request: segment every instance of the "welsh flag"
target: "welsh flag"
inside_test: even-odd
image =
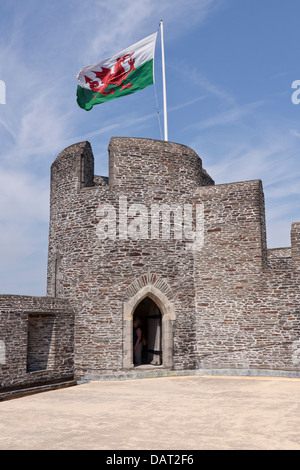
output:
[[[110,58],[95,64],[84,67],[77,76],[78,80],[77,95],[77,102],[80,107],[86,110],[91,110],[94,105],[98,104],[136,92],[154,83],[154,56],[157,33],[154,33]]]

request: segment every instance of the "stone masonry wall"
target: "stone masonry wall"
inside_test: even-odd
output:
[[[203,249],[197,254],[195,274],[195,281],[197,292],[197,331],[199,360],[198,367],[206,369],[253,369],[300,371],[300,362],[295,355],[299,348],[300,330],[299,289],[299,277],[296,266],[292,267],[290,249],[266,250],[264,215],[263,191],[260,180],[198,189],[197,194],[204,204],[205,217],[205,241]],[[294,238],[298,238],[295,231],[300,226],[294,223]],[[296,252],[295,243],[292,238],[292,252]]]
[[[61,299],[12,295],[0,295],[0,399],[14,389],[22,388],[72,379],[74,375],[74,313],[68,301]]]

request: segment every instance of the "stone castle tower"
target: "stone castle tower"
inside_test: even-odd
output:
[[[252,374],[300,376],[300,223],[293,223],[291,229],[291,247],[269,250],[266,245],[265,212],[263,188],[260,180],[246,181],[217,185],[202,167],[202,161],[192,149],[179,144],[148,139],[113,137],[109,145],[109,177],[94,175],[94,157],[89,142],[76,143],[59,153],[51,168],[49,247],[46,297],[0,295],[0,399],[23,387],[55,387],[62,383],[132,374],[145,370],[158,375],[175,373]],[[133,350],[133,322],[139,319],[143,333],[142,365],[135,367]]]
[[[75,370],[78,377],[96,377],[107,371],[119,371],[133,368],[132,335],[134,316],[138,314],[146,337],[144,362],[174,370],[274,368],[292,369],[293,342],[299,338],[299,291],[300,223],[292,226],[292,250],[266,250],[264,198],[261,180],[217,185],[202,167],[201,159],[188,147],[174,143],[134,138],[112,138],[109,147],[109,178],[94,176],[94,160],[90,144],[86,141],[67,148],[57,158],[51,167],[51,204],[48,271],[48,295],[69,299],[75,311]],[[201,234],[201,243],[195,247],[191,238],[183,234],[185,210],[197,215],[190,222],[194,226],[189,235]]]

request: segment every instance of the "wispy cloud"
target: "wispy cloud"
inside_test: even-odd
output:
[[[207,78],[204,74],[199,73],[199,70],[190,67],[187,69],[182,68],[187,75],[188,80],[194,82],[197,86],[216,98],[220,101],[228,106],[233,107],[237,105],[237,100],[235,96],[231,93],[226,90],[218,84],[213,82]]]
[[[300,131],[299,131],[295,129],[291,129],[291,135],[296,136],[294,137],[300,138]]]
[[[90,64],[99,59],[99,54],[104,54],[105,58],[128,46],[146,35],[151,34],[158,28],[160,20],[167,18],[166,33],[168,37],[178,37],[200,24],[222,7],[223,0],[163,0],[131,0],[127,2],[120,0],[112,0],[108,2],[101,0],[90,0],[88,8],[84,14],[74,16],[73,21],[77,28],[80,26],[84,40],[82,42],[84,57]],[[101,23],[101,28],[97,27]]]
[[[261,179],[263,183],[266,205],[267,235],[269,247],[290,246],[290,224],[295,217],[295,202],[300,199],[300,175],[298,159],[298,140],[300,136],[300,131],[290,128],[290,122],[281,116],[273,115],[268,110],[269,100],[260,100],[244,104],[238,103],[238,97],[195,72],[191,74],[194,83],[198,84],[201,90],[205,90],[214,100],[214,106],[203,109],[203,118],[187,125],[186,132],[191,128],[199,130],[200,134],[192,139],[191,145],[200,155],[204,155],[204,166],[218,184],[255,179]],[[218,141],[214,138],[218,134]]]
[[[243,118],[251,114],[258,108],[264,105],[265,103],[263,100],[258,102],[250,103],[243,105],[232,107],[234,108],[229,108],[213,117],[204,119],[191,125],[194,127],[200,129],[205,129],[217,126],[222,126],[227,124],[231,124],[237,122],[241,122],[242,118]]]

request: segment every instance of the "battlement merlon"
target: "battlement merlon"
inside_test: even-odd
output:
[[[300,222],[293,222],[291,226],[291,243],[292,263],[293,267],[295,270],[300,272]]]
[[[61,152],[51,166],[51,191],[54,192],[77,191],[81,188],[84,187],[94,186],[94,158],[91,145],[88,141],[77,143],[68,147]]]
[[[189,192],[199,186],[214,185],[214,181],[202,167],[202,162],[198,155],[190,148],[181,144],[152,139],[113,137],[110,141],[109,148],[109,182],[110,186],[142,188],[144,187],[158,189],[161,191],[179,191]]]

